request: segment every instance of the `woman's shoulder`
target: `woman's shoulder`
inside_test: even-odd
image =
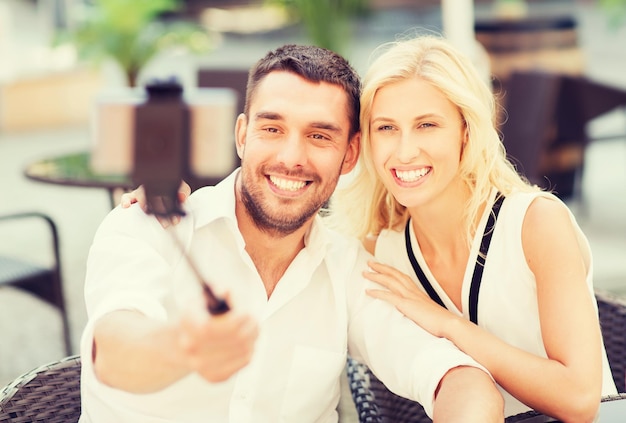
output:
[[[565,204],[555,196],[551,196],[536,196],[528,205],[524,219],[524,229],[527,231],[535,231],[539,230],[542,233],[548,233],[552,230],[556,229],[558,222],[569,225],[571,220],[571,214]]]
[[[527,191],[515,190],[505,195],[506,201],[510,203],[525,204],[530,205],[535,199],[539,198],[543,198],[553,200],[558,200],[558,197],[552,193],[547,191],[539,190],[533,190]]]
[[[522,241],[527,254],[533,251],[540,251],[549,246],[555,246],[564,239],[570,239],[572,244],[576,244],[577,239],[582,251],[587,250],[587,243],[586,238],[578,225],[574,216],[565,203],[553,194],[545,193],[542,195],[537,195],[532,198],[525,211],[523,219],[522,232]]]
[[[568,208],[557,196],[550,192],[538,190],[536,191],[515,191],[506,195],[505,205],[507,202],[509,208],[515,210],[522,215],[525,221],[532,220],[538,218],[553,218],[558,216],[563,217],[568,216]]]
[[[527,220],[529,212],[535,214],[535,210],[545,209],[551,213],[561,210],[560,212],[567,211],[567,206],[556,196],[549,192],[537,190],[538,191],[516,191],[506,194],[503,206],[504,214],[512,218],[518,221]]]

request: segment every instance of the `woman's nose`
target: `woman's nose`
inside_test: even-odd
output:
[[[409,163],[420,154],[420,149],[418,141],[414,135],[409,133],[403,133],[400,138],[396,150],[396,156],[398,160],[404,163]]]

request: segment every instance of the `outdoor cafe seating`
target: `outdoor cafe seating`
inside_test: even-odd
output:
[[[0,393],[0,423],[44,422],[51,423],[76,423],[80,415],[80,379],[81,357],[71,356],[37,368],[19,377],[5,387]],[[431,423],[420,404],[393,394],[380,382],[366,366],[350,358],[347,367],[349,385],[358,415],[359,423]],[[603,398],[600,410],[599,423],[622,423],[626,409],[626,300],[598,291],[596,293],[603,336],[613,376],[620,395]],[[539,413],[532,411],[507,418],[506,423],[548,423],[557,421]]]
[[[349,358],[348,363],[348,380],[360,423],[428,423],[432,421],[425,413],[420,404],[401,397],[388,390],[365,365]],[[626,365],[626,301],[603,292],[596,291],[600,320],[604,342],[613,376],[618,392],[625,393]],[[601,406],[599,423],[614,423],[623,422],[626,414],[626,394],[621,394],[617,397],[605,397]],[[532,411],[507,418],[506,423],[550,423],[558,421],[536,412]]]

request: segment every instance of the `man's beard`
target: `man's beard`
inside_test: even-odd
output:
[[[298,215],[294,215],[278,211],[274,213],[266,207],[264,198],[260,189],[255,189],[253,183],[246,183],[251,180],[245,177],[246,172],[242,169],[242,178],[241,189],[242,201],[248,214],[259,229],[275,236],[285,236],[294,232],[300,228],[328,202],[328,197],[323,195],[310,200]],[[295,200],[291,201],[285,200],[284,210],[293,210],[291,203],[297,203],[299,207],[302,200]],[[315,182],[319,182],[319,178],[314,178]]]

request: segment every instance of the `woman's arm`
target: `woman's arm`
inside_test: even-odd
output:
[[[601,336],[596,312],[585,281],[588,264],[580,248],[567,211],[560,203],[544,198],[538,198],[530,206],[523,224],[522,242],[528,265],[536,277],[541,329],[548,360],[514,347],[465,319],[454,315],[436,304],[421,291],[409,277],[388,266],[372,263],[371,268],[378,273],[368,274],[369,278],[390,289],[390,291],[372,290],[371,295],[392,303],[407,316],[435,335],[446,337],[490,371],[496,381],[514,396],[532,408],[567,422],[583,422],[592,421],[597,411],[601,394]]]

